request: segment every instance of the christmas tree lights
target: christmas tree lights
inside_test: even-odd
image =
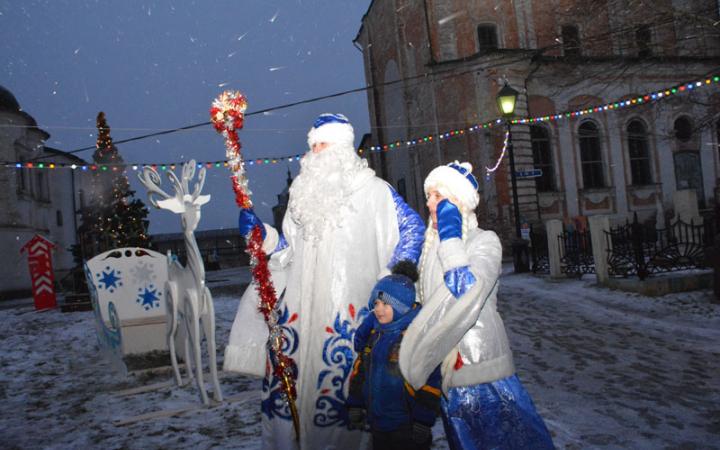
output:
[[[150,241],[148,233],[148,209],[140,199],[134,198],[135,192],[130,189],[129,181],[125,173],[125,164],[113,142],[104,112],[99,112],[96,123],[98,131],[96,150],[93,154],[92,177],[96,197],[91,200],[91,205],[83,210],[80,231],[84,236],[84,241],[90,244],[94,250],[83,256],[87,258],[112,248],[127,247],[150,247]]]

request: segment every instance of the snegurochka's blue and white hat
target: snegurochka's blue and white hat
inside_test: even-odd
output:
[[[445,197],[454,197],[459,201],[469,210],[474,210],[477,206],[479,202],[479,196],[478,191],[479,185],[477,180],[472,173],[472,165],[468,162],[458,162],[457,160],[446,165],[440,166],[432,170],[427,177],[424,183],[424,190],[426,194],[431,190],[436,190]]]
[[[400,274],[391,274],[380,279],[373,289],[369,301],[369,307],[371,312],[375,306],[376,300],[380,300],[392,307],[394,311],[393,321],[401,317],[411,310],[415,301],[415,295],[416,293],[414,283],[411,279],[404,275]]]
[[[335,114],[325,113],[318,116],[308,134],[308,144],[311,149],[314,143],[325,142],[331,144],[338,144],[342,146],[348,146],[354,149],[354,130],[347,117],[341,114]]]

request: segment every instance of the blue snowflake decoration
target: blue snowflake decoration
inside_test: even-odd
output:
[[[152,284],[144,288],[138,288],[139,293],[136,302],[140,304],[146,311],[160,306],[160,298],[163,294]]]
[[[101,289],[105,289],[112,293],[118,288],[123,285],[121,280],[121,276],[122,272],[118,270],[112,269],[108,266],[106,266],[105,270],[100,273],[95,273],[98,280],[98,287]]]

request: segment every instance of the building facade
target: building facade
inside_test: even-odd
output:
[[[0,168],[0,251],[6,259],[0,274],[0,299],[30,295],[31,287],[27,256],[20,253],[20,248],[36,234],[40,234],[56,245],[53,255],[53,265],[56,281],[65,276],[74,265],[73,258],[70,248],[76,241],[77,218],[75,212],[83,205],[81,193],[86,182],[84,174],[68,169],[47,169],[51,163],[77,164],[82,165],[84,161],[70,154],[47,147],[43,144],[49,137],[48,133],[38,128],[35,120],[21,109],[15,97],[6,89],[0,86],[0,160],[3,164]],[[5,163],[32,161],[43,164],[45,168],[16,168]]]
[[[715,192],[720,170],[718,135],[720,124],[720,84],[715,82],[658,100],[607,111],[565,117],[564,113],[634,98],[720,73],[720,35],[717,0],[674,1],[660,0],[653,2],[622,0],[585,1],[565,0],[389,0],[371,2],[354,43],[363,53],[368,90],[372,146],[381,150],[368,153],[370,164],[406,197],[409,204],[426,215],[422,182],[432,167],[458,159],[472,162],[477,179],[483,180],[478,215],[481,226],[497,230],[506,239],[514,235],[513,198],[507,156],[496,172],[488,174],[484,168],[495,166],[503,147],[505,125],[474,129],[474,125],[493,121],[499,117],[495,94],[507,83],[519,92],[515,118],[562,115],[561,119],[511,125],[516,173],[540,168],[542,176],[516,179],[520,222],[539,223],[549,219],[571,220],[604,213],[619,221],[636,214],[642,219],[654,220],[658,210],[670,210],[676,189],[696,189],[701,209],[711,207],[717,201]],[[387,144],[411,142],[422,136],[435,137],[422,144],[392,148]]]

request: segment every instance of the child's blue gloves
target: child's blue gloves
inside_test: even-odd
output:
[[[451,238],[462,238],[462,216],[457,206],[452,203],[447,199],[444,199],[438,203],[436,211],[438,230],[438,232],[441,242]]]
[[[256,225],[260,227],[261,232],[263,240],[265,239],[266,233],[264,226],[262,222],[256,214],[252,208],[242,208],[239,215],[238,226],[241,236],[247,237],[252,230]]]

